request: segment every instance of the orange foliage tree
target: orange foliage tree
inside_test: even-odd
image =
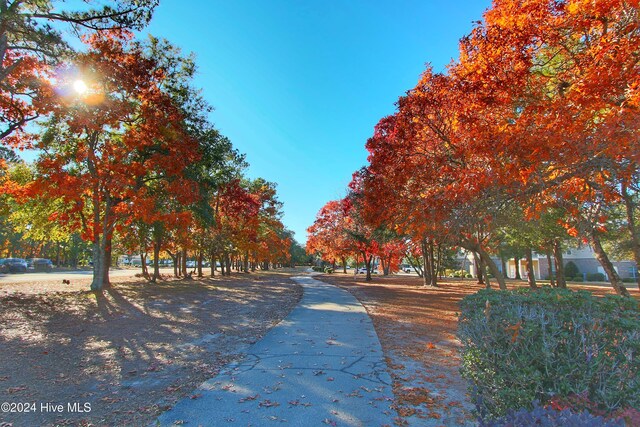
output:
[[[140,48],[130,45],[129,36],[125,35],[95,36],[90,39],[88,52],[77,55],[73,66],[60,76],[60,84],[71,84],[80,77],[75,72],[81,73],[88,90],[72,100],[60,94],[59,104],[46,132],[37,146],[44,152],[35,163],[40,175],[32,187],[33,194],[62,198],[67,208],[57,219],[72,222],[82,229],[84,237],[92,242],[94,275],[91,288],[98,291],[109,284],[108,271],[110,261],[111,241],[116,224],[123,219],[131,216],[143,218],[155,215],[155,197],[148,184],[154,182],[165,192],[172,194],[183,204],[189,203],[192,192],[184,191],[187,182],[180,177],[187,165],[196,159],[195,143],[184,130],[180,113],[168,96],[159,89],[164,74],[157,68],[153,59],[145,57]]]

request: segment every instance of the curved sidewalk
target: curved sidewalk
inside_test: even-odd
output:
[[[390,408],[393,398],[390,379],[380,344],[370,319],[361,304],[349,292],[308,277],[297,277],[293,279],[304,287],[304,296],[287,318],[275,327],[260,341],[252,346],[240,362],[226,366],[217,376],[205,382],[193,393],[195,398],[182,399],[170,410],[160,416],[156,425],[170,426],[184,422],[194,426],[240,426],[287,425],[373,426],[392,425],[396,412]]]

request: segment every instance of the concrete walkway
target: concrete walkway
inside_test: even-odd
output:
[[[297,277],[293,279],[304,287],[304,297],[287,318],[275,327],[259,342],[249,348],[248,353],[239,363],[228,365],[220,374],[204,383],[193,393],[194,397],[179,401],[174,408],[160,416],[156,425],[169,426],[183,423],[190,426],[258,426],[287,424],[293,426],[373,426],[392,425],[397,413],[390,408],[393,397],[391,383],[380,344],[370,319],[361,304],[348,292],[309,277]]]

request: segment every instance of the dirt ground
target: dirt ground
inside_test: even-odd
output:
[[[318,276],[319,279],[345,288],[361,301],[372,318],[386,356],[394,384],[395,406],[398,411],[397,425],[436,426],[476,425],[471,412],[473,408],[467,396],[467,384],[459,375],[460,356],[460,344],[456,337],[460,300],[465,296],[476,292],[485,286],[476,284],[474,280],[450,279],[442,282],[438,288],[424,288],[420,277],[404,275],[382,277],[374,276],[373,281],[366,283],[361,274],[356,278],[351,274],[335,274]],[[612,289],[607,287],[570,285],[570,289],[586,289],[597,294],[614,293]],[[507,287],[526,286],[525,282],[510,282]],[[635,297],[640,298],[637,288],[629,290]]]
[[[0,402],[11,403],[10,412],[0,411],[0,426],[129,426],[148,425],[162,412],[179,399],[190,395],[197,385],[216,374],[221,366],[239,357],[243,351],[287,315],[301,298],[301,288],[289,279],[290,274],[271,274],[233,275],[229,278],[178,280],[166,279],[156,285],[137,279],[121,279],[101,296],[86,291],[91,280],[74,282],[71,287],[58,284],[0,284]]]

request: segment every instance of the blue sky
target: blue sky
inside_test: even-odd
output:
[[[352,173],[366,164],[367,155],[364,145],[378,120],[394,111],[396,98],[414,86],[428,61],[438,71],[458,55],[458,40],[472,29],[472,21],[480,20],[483,12],[490,4],[489,0],[434,1],[278,0],[162,0],[146,33],[166,38],[184,50],[196,53],[199,73],[195,84],[203,89],[204,96],[216,109],[211,116],[212,122],[248,157],[250,177],[261,177],[278,183],[279,198],[284,204],[284,224],[294,231],[299,242],[306,241],[306,228],[311,225],[318,210],[329,200],[343,197]]]

